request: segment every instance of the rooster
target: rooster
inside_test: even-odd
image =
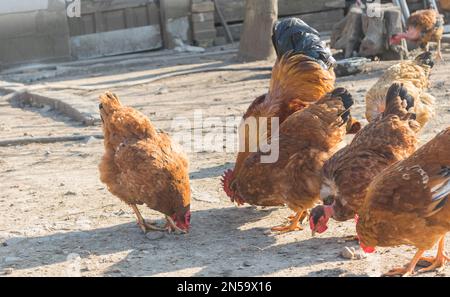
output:
[[[261,117],[270,118],[277,117],[281,125],[291,114],[306,107],[315,102],[334,89],[335,77],[333,68],[335,61],[330,52],[321,41],[318,32],[298,18],[288,18],[277,22],[273,28],[272,41],[277,54],[277,60],[273,68],[268,94],[259,97],[253,101],[243,116],[243,121],[253,116],[257,121]],[[244,130],[245,125],[241,125],[239,132],[245,140],[245,150],[238,153],[234,169],[225,172],[222,181],[225,193],[238,205],[242,203],[232,191],[229,185],[233,184],[252,148],[257,147],[261,141],[268,138],[271,134],[258,133],[255,143],[250,143],[249,131]],[[269,124],[267,131],[271,130]],[[266,129],[257,128],[262,131]]]
[[[421,126],[414,120],[415,115],[407,111],[413,104],[413,99],[400,84],[393,84],[389,90],[386,99],[387,108],[381,117],[365,126],[354,138],[350,144],[339,151],[325,162],[322,171],[322,183],[320,193],[321,198],[325,205],[319,205],[312,210],[310,216],[310,227],[313,233],[323,233],[327,228],[327,223],[330,217],[338,221],[345,221],[354,217],[364,201],[368,186],[375,176],[388,166],[409,156],[415,151],[418,142],[416,134]]]
[[[279,135],[270,138],[271,145],[279,148],[278,160],[273,163],[262,163],[261,159],[264,153],[260,152],[250,153],[230,187],[235,199],[241,203],[246,203],[263,206],[286,205],[297,213],[291,217],[291,221],[288,225],[271,228],[275,231],[287,232],[301,229],[300,222],[306,217],[308,209],[312,207],[319,197],[320,183],[320,170],[326,159],[330,157],[345,135],[347,130],[346,125],[351,118],[349,109],[353,104],[352,96],[344,89],[338,88],[318,101],[301,110],[294,113],[283,122],[279,129]]]
[[[388,90],[393,83],[401,83],[408,93],[414,99],[413,110],[417,117],[417,120],[423,127],[434,114],[434,109],[435,97],[426,92],[430,84],[429,79],[431,71],[434,65],[434,61],[430,52],[426,52],[417,56],[414,61],[403,61],[388,68],[385,72],[371,88],[366,95],[366,117],[369,122],[373,121],[382,114],[385,108],[385,99]]]
[[[384,274],[388,276],[397,275],[407,276],[415,273],[415,267],[419,260],[430,262],[429,266],[418,271],[423,272],[443,268],[450,259],[445,253],[445,246],[444,242],[446,233],[450,231],[450,155],[449,151],[450,143],[450,128],[449,126],[408,158],[389,167],[383,171],[373,180],[368,189],[367,194],[358,216],[356,229],[362,249],[367,252],[373,252],[376,246],[413,245],[418,249],[412,260],[405,267],[395,268]],[[437,256],[432,258],[426,258],[422,257],[425,251],[432,248],[439,241]]]
[[[400,43],[403,38],[419,45],[424,50],[429,51],[429,42],[435,42],[438,44],[437,53],[437,58],[442,61],[441,45],[441,41],[444,31],[444,20],[437,10],[433,9],[428,9],[424,10],[415,11],[408,19],[407,24],[407,32],[394,35],[390,38],[390,43],[395,45]]]
[[[104,142],[105,152],[99,166],[101,181],[107,185],[109,191],[130,206],[135,213],[139,225],[144,232],[152,230],[163,230],[185,232],[189,231],[190,221],[190,191],[187,158],[164,132],[157,131],[147,117],[132,108],[123,106],[115,94],[107,92],[100,97],[100,103],[99,107],[104,135]],[[166,215],[166,228],[160,228],[145,221],[137,206],[143,204]]]

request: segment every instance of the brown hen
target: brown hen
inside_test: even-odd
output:
[[[151,230],[164,230],[145,221],[138,210],[137,205],[145,204],[150,208],[165,214],[167,220],[166,229],[170,231],[175,230],[187,233],[190,223],[190,192],[187,157],[171,141],[168,135],[161,131],[157,131],[147,117],[135,109],[123,106],[115,94],[107,92],[100,96],[100,113],[103,127],[105,152],[99,167],[101,181],[107,185],[109,191],[130,206],[136,214],[138,223],[144,232]]]
[[[360,210],[357,229],[361,247],[368,252],[374,251],[375,246],[395,246],[404,244],[415,246],[418,250],[411,262],[404,267],[391,270],[384,275],[401,275],[405,276],[413,274],[417,262],[422,259],[431,262],[430,266],[419,271],[422,272],[443,267],[449,259],[444,253],[444,241],[445,235],[450,229],[450,163],[450,127],[443,131],[408,158],[391,166],[379,174],[370,185],[364,202]],[[425,251],[432,248],[439,241],[438,252],[436,258],[423,258],[422,256]]]
[[[377,174],[390,165],[409,156],[416,150],[417,141],[416,134],[421,126],[414,120],[415,115],[408,112],[414,103],[413,99],[401,84],[393,84],[389,90],[386,99],[386,108],[381,117],[370,123],[357,133],[351,143],[339,151],[325,162],[322,172],[322,183],[320,191],[321,198],[325,205],[316,206],[311,212],[310,219],[310,226],[313,233],[323,233],[327,228],[327,223],[330,217],[338,221],[345,221],[354,217],[363,203],[369,184]]]
[[[438,43],[437,54],[438,59],[442,60],[441,47],[441,41],[444,31],[444,20],[437,10],[433,9],[428,9],[424,10],[419,10],[411,14],[407,21],[407,31],[404,33],[397,34],[391,37],[390,42],[392,44],[399,44],[403,38],[417,44],[424,50],[428,51],[429,42],[434,42]]]
[[[279,148],[278,160],[273,163],[264,163],[260,160],[265,154],[258,152],[249,154],[239,172],[230,186],[237,200],[254,205],[268,206],[285,204],[296,213],[289,225],[274,228],[275,231],[291,231],[301,229],[299,223],[306,215],[306,211],[313,206],[319,197],[320,181],[320,170],[324,162],[334,151],[346,133],[346,124],[350,119],[349,107],[354,103],[351,96],[346,90],[341,88],[334,91],[315,103],[289,116],[280,126],[279,135],[270,137],[271,145]]]

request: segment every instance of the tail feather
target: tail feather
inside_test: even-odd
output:
[[[438,212],[447,204],[450,197],[450,166],[442,166],[440,171],[437,175],[432,177],[429,183],[435,183],[434,187],[431,190],[431,200],[426,212],[426,217],[431,216]]]
[[[393,83],[389,89],[386,96],[386,107],[384,113],[383,111],[383,116],[394,114],[399,116],[403,116],[408,114],[408,110],[414,106],[414,99],[408,92],[404,85],[397,83]],[[406,101],[406,106],[404,105]]]
[[[439,174],[440,178],[444,180],[443,181],[432,189],[432,200],[435,201],[442,199],[447,196],[450,195],[450,166],[442,166],[441,172]]]
[[[344,122],[348,121],[350,117],[350,107],[354,104],[354,100],[352,95],[351,94],[347,89],[343,88],[336,88],[331,94],[332,97],[338,97],[343,103],[345,110],[345,111],[341,116]]]
[[[398,95],[402,100],[406,100],[407,106],[406,104],[406,109],[408,110],[412,107],[414,106],[414,98],[407,92],[406,88],[401,87]]]
[[[433,55],[430,51],[427,51],[419,55],[415,58],[416,63],[417,63],[420,65],[426,65],[430,67],[431,68],[433,68],[435,64],[434,60]]]
[[[335,81],[335,76],[333,71],[325,70],[312,59],[304,55],[286,55],[278,59],[273,69],[270,84],[269,93],[263,104],[274,109],[288,100],[290,109],[295,110],[301,109],[318,100],[333,90]]]

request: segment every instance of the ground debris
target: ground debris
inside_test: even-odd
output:
[[[3,275],[11,275],[14,271],[14,269],[12,268],[5,268],[2,272]]]
[[[163,232],[159,232],[155,231],[156,232],[150,232],[145,235],[147,239],[152,240],[157,240],[161,239],[165,237],[165,234]]]
[[[360,251],[358,251],[353,247],[344,247],[340,254],[340,256],[346,259],[354,260],[358,260],[366,258],[365,254]]]

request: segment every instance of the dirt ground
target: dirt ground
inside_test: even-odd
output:
[[[415,253],[412,247],[379,248],[377,252],[359,260],[348,260],[339,256],[344,247],[357,247],[357,242],[345,242],[341,237],[354,234],[354,221],[339,223],[332,221],[327,232],[313,238],[306,223],[305,230],[281,235],[270,232],[270,227],[283,223],[290,211],[286,208],[235,207],[224,194],[220,186],[220,176],[225,169],[233,167],[235,153],[215,152],[189,153],[192,190],[192,230],[186,235],[151,233],[146,237],[137,225],[132,210],[109,193],[100,181],[97,167],[103,152],[102,140],[91,138],[82,141],[0,147],[0,269],[0,275],[15,276],[378,276],[392,267],[405,264]],[[171,132],[172,119],[179,116],[193,118],[193,110],[201,110],[207,116],[240,116],[252,100],[267,91],[270,74],[264,67],[270,67],[272,63],[230,64],[231,53],[219,57],[198,58],[188,62],[171,62],[169,57],[155,64],[108,72],[93,72],[88,75],[42,79],[32,84],[70,85],[71,89],[58,88],[58,94],[77,94],[96,106],[98,95],[107,89],[116,92],[125,104],[131,105],[150,117],[156,126]],[[0,98],[0,140],[9,138],[102,133],[99,125],[86,127],[46,107],[14,107]],[[431,92],[437,99],[437,115],[419,136],[424,143],[450,123],[450,64],[437,64],[433,71]],[[395,62],[371,62],[364,73],[338,79],[337,85],[348,88],[355,97],[356,105],[352,112],[358,119],[363,119],[365,93],[387,67]],[[153,75],[218,65],[230,66],[229,70],[198,73],[173,77],[146,83],[141,81]],[[146,218],[164,224],[162,215],[145,207],[140,207]],[[420,276],[450,276],[450,264],[442,273],[431,272]],[[450,55],[446,51],[445,58],[450,62]]]

